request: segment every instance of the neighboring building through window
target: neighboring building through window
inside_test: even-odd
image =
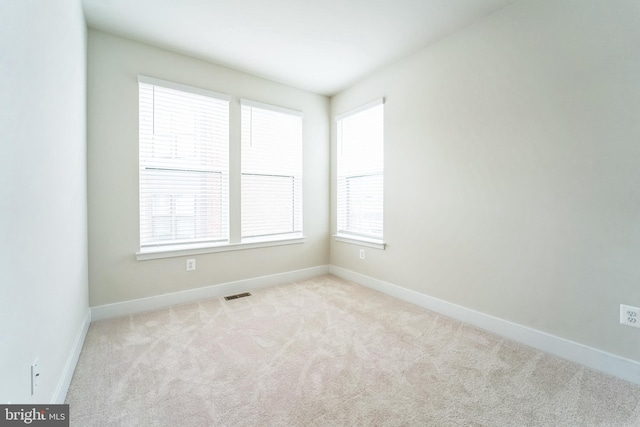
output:
[[[337,117],[337,231],[339,236],[383,242],[383,193],[384,171],[384,100],[382,99]]]
[[[140,248],[184,244],[223,243],[229,241],[229,189],[229,98],[224,95],[139,75],[139,174],[140,196]]]
[[[242,99],[241,128],[241,233],[243,242],[255,240],[271,240],[302,235],[302,113],[295,111]]]

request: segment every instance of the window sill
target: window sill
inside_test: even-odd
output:
[[[239,243],[209,244],[200,244],[182,245],[153,247],[145,248],[135,254],[138,261],[196,255],[209,253],[233,251],[275,246],[305,243],[305,236],[298,237],[290,237],[278,239],[264,240],[252,240]]]
[[[385,250],[386,246],[385,242],[381,240],[362,237],[358,236],[339,234],[333,236],[337,242],[347,243],[352,244],[369,247],[382,250]]]

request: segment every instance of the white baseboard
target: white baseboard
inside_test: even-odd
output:
[[[377,279],[336,266],[330,266],[329,270],[331,274],[362,285],[389,295],[472,325],[526,345],[630,382],[640,385],[640,363],[578,343],[476,311]]]
[[[86,337],[91,321],[91,310],[88,308],[73,344],[62,374],[51,401],[51,404],[63,404],[66,398],[67,392],[69,387]]]
[[[202,299],[231,295],[259,288],[272,286],[283,283],[305,279],[329,273],[329,265],[324,265],[310,268],[248,279],[214,285],[167,294],[92,307],[91,312],[91,317],[94,321],[137,313],[162,308],[178,304],[196,301]]]

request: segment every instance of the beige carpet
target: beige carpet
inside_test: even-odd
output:
[[[325,277],[253,291],[250,297],[229,301],[217,298],[141,314],[92,323],[67,396],[73,426],[399,426],[640,426],[640,387],[540,352],[332,276]]]

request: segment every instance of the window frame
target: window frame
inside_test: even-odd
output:
[[[138,79],[139,137],[138,143],[139,199],[139,252],[146,252],[163,247],[178,248],[195,244],[219,245],[229,243],[229,196],[230,96],[177,83],[140,75]],[[167,211],[164,215],[165,220],[157,221],[156,204]],[[180,208],[180,199],[187,204]],[[166,236],[155,235],[163,230]],[[206,191],[218,186],[218,191]]]
[[[337,242],[347,243],[384,250],[386,246],[384,239],[384,154],[383,155],[383,164],[380,173],[362,175],[359,177],[368,176],[381,175],[382,183],[382,231],[381,235],[370,235],[351,230],[343,230],[340,226],[341,194],[340,189],[341,181],[340,160],[341,155],[339,151],[342,143],[340,134],[339,134],[341,126],[340,121],[348,118],[376,107],[382,107],[382,149],[384,153],[384,110],[385,98],[380,98],[335,116],[334,120],[336,125],[336,173],[335,177],[336,181],[336,232],[333,236]],[[348,179],[347,175],[343,178]]]
[[[304,173],[303,162],[303,151],[304,147],[303,140],[304,114],[300,111],[243,98],[240,101],[240,119],[241,131],[240,146],[241,156],[240,169],[241,181],[240,196],[241,202],[240,235],[242,243],[255,243],[283,239],[298,238],[304,235],[304,192],[303,177]],[[245,176],[257,176],[256,171],[246,172],[246,168],[252,165],[244,164],[249,155],[245,151],[245,137],[253,138],[253,127],[249,131],[249,135],[245,135],[244,107],[261,110],[267,114],[271,112],[278,114],[283,114],[299,120],[299,135],[299,170],[297,174],[286,176],[282,170],[275,174],[266,174],[271,178],[291,178],[292,188],[293,188],[291,201],[292,209],[292,231],[274,232],[262,235],[246,235],[244,227],[245,223],[245,199],[248,195],[244,186]],[[253,116],[250,116],[249,126],[253,126]],[[257,223],[249,223],[255,227]]]

